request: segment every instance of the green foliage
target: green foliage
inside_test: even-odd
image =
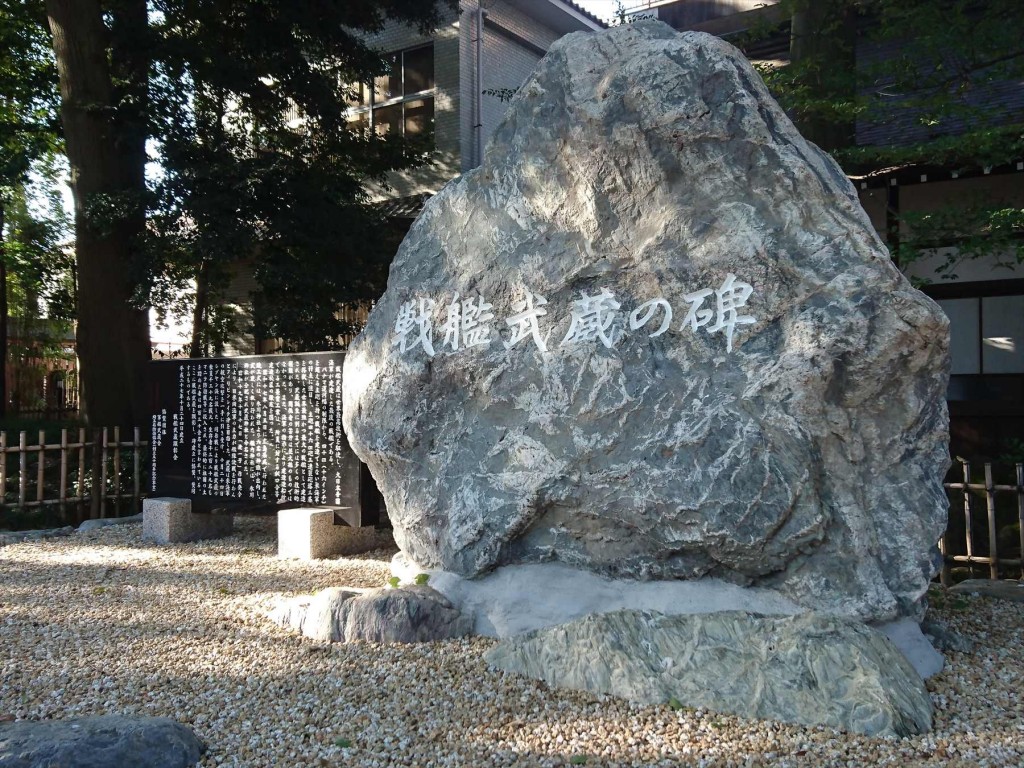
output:
[[[429,574],[423,573],[415,575],[414,582],[417,585],[426,585],[429,580]]]
[[[1003,446],[1003,452],[999,457],[998,461],[1013,464],[1024,463],[1024,439],[1012,438],[1004,441]]]
[[[763,62],[757,67],[771,91],[808,137],[827,148],[848,174],[857,175],[885,168],[940,166],[959,171],[976,170],[1006,164],[1024,157],[1024,120],[1009,114],[999,100],[983,94],[1001,81],[1018,84],[1024,79],[1024,48],[1019,31],[1024,22],[1024,5],[1017,0],[951,0],[783,0],[780,4],[792,21],[791,63]],[[902,267],[934,254],[937,247],[954,245],[957,250],[938,270],[945,277],[954,279],[956,266],[964,260],[995,255],[1004,266],[1021,262],[1024,212],[999,200],[960,198],[945,210],[902,213],[904,236],[894,256]],[[866,127],[883,127],[898,139],[889,145],[857,146],[853,141],[854,122]],[[744,48],[781,31],[774,23],[761,22],[736,41]]]
[[[895,256],[899,265],[904,269],[915,261],[935,255],[937,248],[955,246],[955,250],[947,251],[943,261],[935,267],[936,271],[943,279],[957,280],[956,268],[966,260],[994,256],[993,267],[1011,269],[1024,262],[1024,242],[1019,235],[1024,229],[1024,209],[1000,205],[995,201],[976,198],[964,204],[947,206],[929,211],[906,211],[901,217],[906,229],[900,240]]]
[[[268,1],[214,0],[201,4],[161,0],[151,23],[154,76],[151,80],[152,124],[164,165],[151,218],[156,235],[145,254],[146,291],[155,303],[170,306],[183,283],[194,278],[208,308],[220,304],[232,269],[243,261],[253,270],[259,287],[255,296],[258,336],[283,338],[286,351],[334,348],[338,337],[352,330],[336,315],[339,304],[378,297],[385,286],[387,265],[397,243],[375,207],[367,204],[366,181],[384,183],[386,174],[424,163],[433,151],[428,141],[376,135],[348,118],[346,110],[354,94],[351,83],[368,82],[389,70],[389,61],[365,43],[360,33],[379,32],[388,19],[406,21],[426,30],[440,22],[442,3],[399,0],[381,4],[370,0],[315,5]],[[218,325],[216,314],[203,314],[204,345],[215,348],[232,329]]]
[[[393,576],[388,579],[386,583],[390,588],[397,589],[400,585],[400,578],[396,576]]]
[[[33,163],[59,149],[60,141],[56,68],[46,27],[46,14],[41,0],[0,0],[0,197],[25,182]]]
[[[762,64],[759,69],[770,89],[798,123],[816,119],[832,123],[860,120],[873,125],[910,125],[924,130],[925,139],[892,146],[838,148],[834,154],[849,174],[891,165],[924,164],[981,167],[1020,157],[1022,141],[1021,124],[1007,125],[1001,106],[977,97],[979,90],[999,81],[1019,81],[1024,75],[1024,50],[1018,30],[1024,21],[1024,6],[1015,0],[992,0],[986,3],[960,0],[827,0],[829,12],[816,19],[818,27],[801,33],[827,42],[784,67]],[[843,66],[851,42],[843,35],[843,18],[846,13],[856,16],[858,54],[855,68]],[[812,7],[808,0],[782,0],[781,4],[795,21]],[[739,41],[742,47],[778,31],[764,23]],[[954,120],[959,128],[955,137],[947,129]]]
[[[109,120],[105,132],[131,141],[149,137],[162,167],[145,195],[130,184],[78,200],[82,222],[94,235],[126,241],[134,260],[128,267],[136,303],[182,314],[191,310],[201,294],[199,342],[205,352],[216,352],[235,329],[230,314],[218,310],[231,272],[240,261],[252,262],[260,285],[261,335],[283,336],[289,349],[325,348],[349,328],[335,316],[339,303],[376,296],[382,291],[395,239],[366,198],[364,183],[424,162],[432,151],[426,139],[418,142],[370,134],[347,120],[345,111],[353,95],[351,83],[368,82],[387,71],[390,63],[363,40],[394,19],[425,31],[440,24],[443,7],[455,8],[454,0],[353,0],[343,3],[294,3],[283,0],[154,0],[148,3],[102,3],[108,68],[89,76],[113,84],[113,103],[91,106]],[[61,149],[57,76],[42,0],[0,0],[0,203],[27,178],[34,162]],[[127,151],[127,175],[141,178],[146,158]],[[51,292],[64,308],[74,305],[73,284]],[[182,292],[194,280],[196,290]]]
[[[334,745],[338,747],[343,749],[352,747],[353,742],[349,739],[344,737],[339,737],[334,740]]]
[[[622,0],[616,0],[616,6],[611,23],[614,26],[629,24],[640,20],[657,18],[654,14],[647,13],[633,14],[627,13],[626,7]]]
[[[56,179],[65,171],[58,158],[61,147],[56,67],[46,25],[46,14],[41,0],[0,0],[0,223],[0,253],[8,269],[9,315],[36,318],[46,305],[51,317],[70,319],[74,304],[74,256],[64,248],[69,235],[71,223],[61,205]]]
[[[966,598],[960,595],[951,592],[946,588],[936,584],[931,584],[927,596],[929,608],[940,610],[947,609],[958,611],[969,608],[970,604]],[[969,571],[960,578],[953,579],[958,582],[970,577]]]
[[[3,254],[7,267],[8,312],[11,317],[36,318],[44,315],[57,320],[70,321],[74,316],[74,255],[68,244],[70,237],[70,220],[57,196],[45,194],[53,190],[54,180],[48,176],[46,163],[35,163],[40,172],[33,174],[32,183],[9,187],[4,209]]]

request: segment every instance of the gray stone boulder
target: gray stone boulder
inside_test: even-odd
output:
[[[74,528],[70,526],[65,526],[60,528],[17,531],[4,531],[0,532],[0,547],[20,543],[27,541],[36,541],[69,536],[75,532]]]
[[[197,764],[206,748],[189,727],[167,718],[106,715],[63,720],[0,722],[0,768],[150,768],[186,768]]]
[[[354,641],[400,643],[427,642],[468,636],[472,629],[472,621],[460,613],[447,598],[424,584],[393,589],[370,589],[328,588],[310,597],[298,598],[278,606],[271,614],[271,619],[281,626],[301,632],[305,636],[321,642],[350,642]]]
[[[116,518],[100,518],[85,520],[76,529],[78,533],[87,533],[107,527],[112,526],[139,523],[143,523],[143,515],[140,513],[135,515]]]
[[[949,592],[955,595],[976,595],[1014,602],[1024,602],[1024,581],[1008,580],[999,581],[983,579],[968,579],[949,588]]]
[[[932,704],[921,678],[885,636],[857,621],[810,614],[788,617],[766,617],[736,611],[678,617],[636,610],[587,616],[571,623],[504,640],[485,654],[491,667],[541,680],[552,686],[613,695],[647,704],[669,703],[756,718],[830,727],[875,736],[907,736],[931,729]]]
[[[515,98],[488,146],[482,166],[450,182],[428,202],[395,257],[386,291],[346,357],[343,413],[347,437],[382,489],[400,550],[419,568],[475,577],[507,564],[553,561],[609,576],[645,580],[717,578],[737,584],[772,588],[805,608],[877,622],[921,614],[920,600],[934,571],[933,551],[946,522],[948,328],[944,314],[897,271],[841,169],[799,135],[743,55],[720,39],[644,22],[557,41]]]
[[[556,563],[505,565],[481,577],[467,579],[448,572],[434,572],[429,575],[431,587],[448,599],[473,624],[473,635],[504,638],[566,623],[593,613],[605,613],[631,609],[671,615],[740,611],[765,615],[793,615],[802,612],[797,605],[774,591],[755,587],[742,587],[716,579],[639,581],[612,579]],[[927,638],[918,623],[909,617],[871,625],[895,645],[922,678],[926,679],[942,671],[945,659],[931,643],[932,631]],[[409,568],[401,552],[392,561],[392,573],[409,584],[419,571]]]

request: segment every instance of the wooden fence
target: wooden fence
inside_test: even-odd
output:
[[[85,519],[133,514],[141,510],[149,473],[148,442],[141,439],[141,429],[135,428],[130,440],[123,440],[120,428],[64,430],[60,430],[59,442],[47,443],[47,433],[40,430],[35,443],[28,443],[28,433],[0,432],[0,528],[40,528],[55,524],[76,524]],[[1000,467],[1009,482],[997,482],[993,463],[979,465],[958,459],[944,483],[950,501],[949,524],[939,544],[942,559],[941,580],[945,585],[952,582],[952,570],[958,567],[988,575],[991,579],[1024,577],[1024,463]]]
[[[982,470],[968,461],[957,459],[944,485],[950,498],[949,525],[939,544],[943,559],[941,578],[943,584],[951,584],[953,566],[967,567],[973,577],[976,567],[987,571],[990,579],[1017,577],[1024,579],[1024,464],[998,465],[1010,482],[996,483],[993,464],[985,463]]]
[[[130,440],[123,440],[120,428],[89,430],[60,430],[59,442],[47,443],[47,431],[40,431],[34,444],[28,442],[29,436],[24,430],[16,435],[0,430],[0,528],[38,528],[53,524],[75,524],[89,518],[119,516],[140,511],[145,487],[144,473],[148,470],[147,452],[148,442],[141,440],[141,429],[135,428]]]

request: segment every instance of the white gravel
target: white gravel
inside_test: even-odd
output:
[[[311,766],[657,765],[736,766],[1024,766],[1024,604],[944,595],[931,616],[978,641],[970,653],[947,653],[948,669],[928,682],[936,708],[935,730],[922,738],[883,740],[696,711],[634,705],[606,697],[550,691],[542,684],[489,672],[481,659],[491,640],[453,641],[424,646],[322,645],[291,635],[264,618],[276,600],[330,586],[379,586],[386,580],[391,551],[309,564],[276,560],[274,518],[236,518],[237,532],[227,539],[168,547],[144,545],[138,523],[62,538],[24,542],[0,548],[0,719],[33,719],[121,713],[169,716],[190,724],[211,748],[201,765],[301,768]]]

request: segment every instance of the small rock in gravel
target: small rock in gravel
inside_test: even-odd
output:
[[[75,529],[69,526],[59,528],[36,530],[31,530],[7,532],[0,534],[0,546],[20,543],[24,541],[36,541],[46,539],[57,538],[71,535]]]
[[[1009,580],[999,581],[980,579],[970,579],[959,583],[949,589],[950,593],[978,595],[1016,602],[1024,602],[1024,581]]]
[[[185,768],[196,765],[205,751],[205,746],[187,726],[164,717],[129,717],[107,715],[64,720],[0,722],[0,768],[141,768]]]
[[[112,525],[118,525],[136,523],[141,523],[143,518],[141,513],[133,516],[114,518],[104,518],[92,519],[84,521],[78,526],[77,532],[81,533],[85,533]]]
[[[971,639],[952,630],[942,621],[928,617],[921,624],[921,630],[931,641],[935,648],[941,651],[949,651],[967,653],[973,649],[974,643]]]
[[[371,589],[329,588],[313,596],[290,601],[278,607],[270,617],[280,625],[300,631],[304,636],[323,642],[385,642],[414,643],[466,637],[472,630],[472,619],[462,614],[448,599],[430,587],[417,585],[396,589]]]

